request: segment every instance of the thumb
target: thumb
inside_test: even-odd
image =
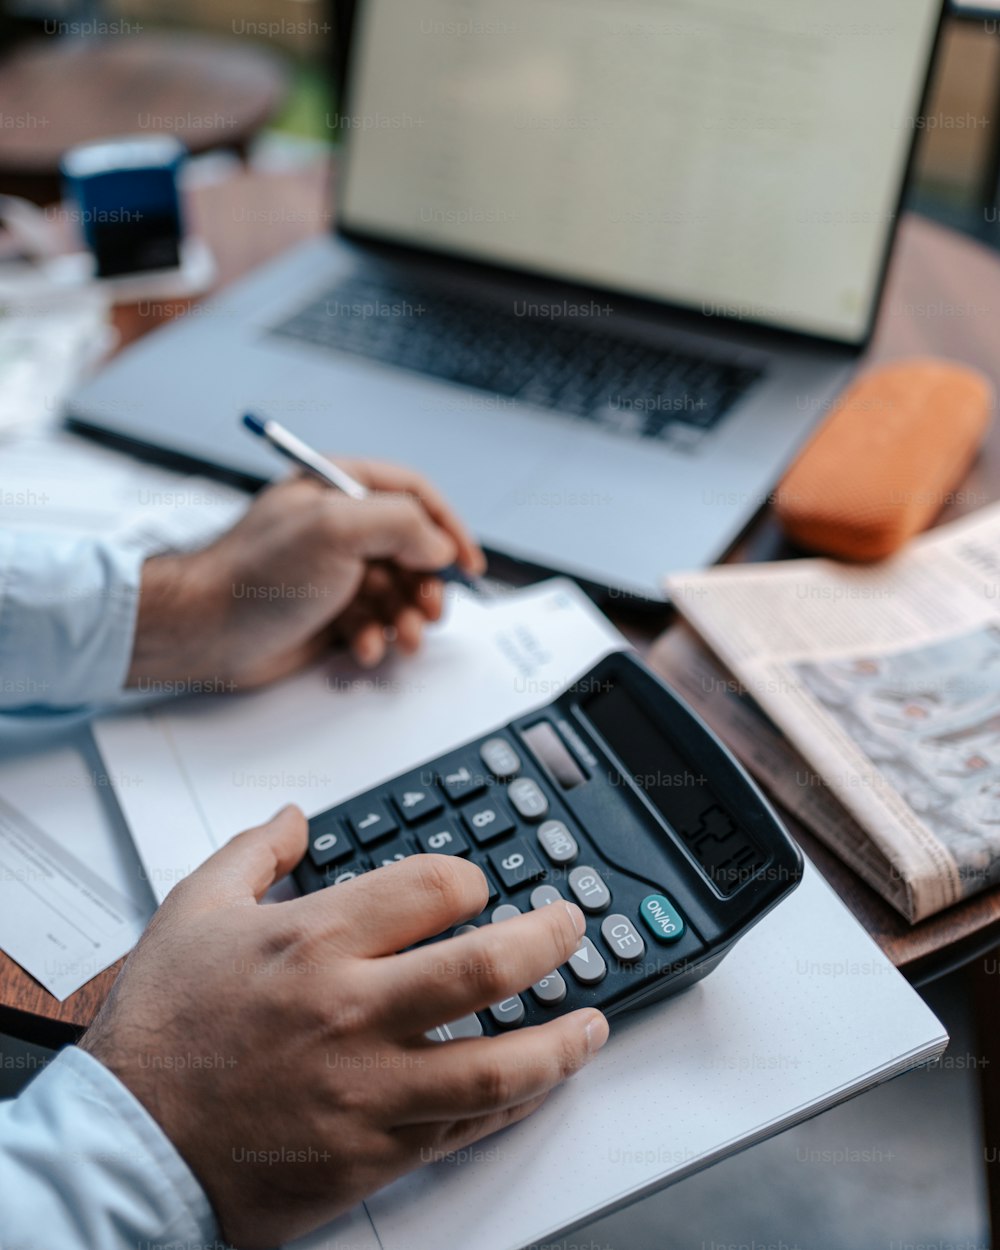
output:
[[[389,559],[407,569],[426,571],[440,569],[454,562],[458,548],[453,538],[435,523],[416,497],[400,493],[380,493],[361,501],[332,497],[328,503],[335,513],[334,522],[337,543],[359,559]]]
[[[238,834],[216,852],[181,884],[180,891],[184,904],[197,908],[212,909],[235,904],[248,904],[259,900],[270,886],[294,868],[305,852],[307,845],[307,821],[298,806],[287,805],[267,823]]]

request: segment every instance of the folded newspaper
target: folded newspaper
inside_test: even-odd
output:
[[[849,566],[822,559],[727,567],[674,577],[667,582],[675,603],[724,668],[684,630],[674,630],[656,651],[656,665],[723,735],[767,788],[912,923],[1000,882],[1000,504],[924,535],[895,558],[873,566]]]

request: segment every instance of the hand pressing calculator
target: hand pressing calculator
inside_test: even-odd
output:
[[[591,1005],[612,1016],[686,988],[709,973],[750,927],[798,884],[803,857],[754,783],[709,729],[653,674],[627,652],[606,657],[553,703],[320,814],[310,821],[309,850],[294,876],[306,893],[345,882],[364,872],[424,851],[466,856],[483,870],[490,888],[489,904],[476,923],[494,923],[561,899],[575,901],[587,916],[587,931],[568,963],[521,994],[434,1031],[436,1040],[492,1034],[549,1020],[553,1015]]]

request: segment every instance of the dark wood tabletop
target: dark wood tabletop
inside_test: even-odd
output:
[[[184,32],[149,31],[122,18],[123,33],[110,38],[47,37],[21,45],[0,61],[0,116],[12,120],[0,129],[0,190],[46,204],[59,196],[59,163],[66,150],[77,143],[126,134],[166,132],[177,136],[193,154],[220,147],[234,148],[242,152],[284,99],[288,77],[283,62],[272,50],[257,43]],[[141,31],[142,38],[127,37]]]
[[[950,231],[913,215],[903,219],[870,362],[928,353],[944,356],[979,367],[1000,386],[1000,256]],[[190,219],[211,244],[218,261],[221,286],[298,241],[328,228],[329,167],[321,162],[300,172],[275,175],[249,172],[190,193]],[[790,820],[805,849],[892,962],[914,981],[926,979],[1000,944],[1000,889],[987,892],[912,927],[830,852]],[[117,967],[107,970],[61,1004],[0,952],[0,1030],[54,1046],[73,1039],[91,1021],[115,978]],[[1000,429],[994,428],[980,458],[944,520],[1000,497]],[[766,512],[755,521],[733,555],[736,560],[776,559],[790,554],[772,517]],[[115,318],[125,343],[149,331],[158,321],[180,313],[185,305],[160,305],[156,319],[138,307],[118,309]],[[655,661],[655,640],[670,617],[622,621],[628,635]]]

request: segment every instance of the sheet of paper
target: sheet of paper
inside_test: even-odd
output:
[[[532,1118],[453,1157],[420,1170],[377,1193],[365,1205],[382,1250],[515,1250],[556,1245],[568,1231],[678,1180],[940,1053],[948,1041],[943,1029],[921,999],[887,961],[810,863],[800,887],[742,940],[716,970],[690,990],[612,1025],[612,1038],[593,1063],[572,1077]],[[309,1250],[346,1250],[357,1243],[340,1220],[309,1243]],[[353,1228],[366,1227],[357,1212]]]
[[[450,594],[446,622],[429,633],[418,656],[394,661],[372,673],[343,658],[295,677],[277,687],[246,696],[201,696],[112,717],[96,724],[94,733],[110,774],[137,777],[141,783],[118,789],[118,798],[158,900],[232,835],[267,818],[286,802],[297,802],[308,816],[551,700],[561,688],[611,650],[625,645],[621,637],[573,583],[557,579],[486,603],[460,590]]]
[[[244,493],[197,476],[187,476],[148,464],[62,429],[56,414],[50,414],[48,419],[7,434],[0,439],[0,528],[99,537],[120,535],[148,550],[184,549],[209,540],[235,520],[246,507],[249,499]]]
[[[89,757],[76,738],[59,746],[0,761],[0,936],[0,947],[60,1001],[119,959],[136,943],[153,908],[152,897],[140,882],[136,860],[105,805],[111,786],[91,745]]]
[[[940,1025],[810,867],[800,888],[750,933],[707,979],[686,993],[616,1024],[611,1042],[594,1064],[578,1074],[531,1120],[458,1157],[427,1168],[385,1189],[349,1217],[307,1241],[310,1250],[377,1245],[385,1250],[507,1250],[544,1242],[576,1224],[683,1176],[939,1052],[947,1041]],[[540,705],[622,640],[573,585],[554,581],[488,605],[457,594],[445,624],[432,633],[421,655],[370,674],[341,662],[252,696],[180,702],[101,722],[95,731],[109,772],[141,780],[119,795],[153,886],[162,894],[225,838],[293,797],[312,813]]]

